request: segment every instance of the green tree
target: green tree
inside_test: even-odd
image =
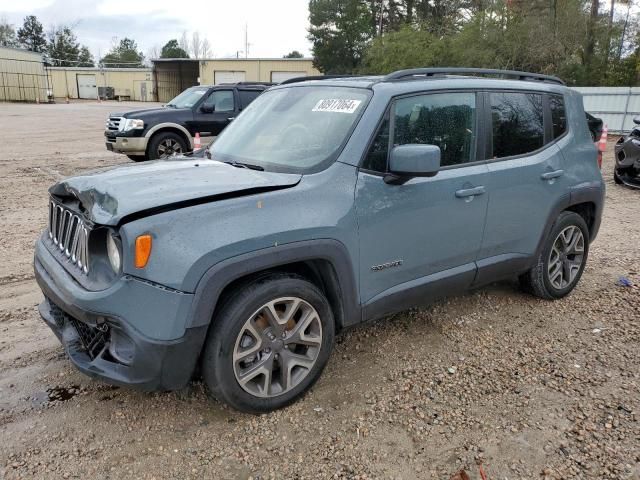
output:
[[[363,64],[361,68],[361,73],[386,73],[401,69],[420,67],[436,66],[440,63],[443,44],[440,40],[428,31],[418,29],[408,25],[406,25],[396,32],[392,32],[376,38],[369,47],[363,60]]]
[[[110,52],[101,59],[101,63],[108,67],[121,68],[138,68],[143,66],[144,56],[142,52],[138,51],[138,46],[134,40],[125,37],[116,45],[112,48]]]
[[[370,6],[366,0],[310,0],[309,5],[310,19],[309,38],[313,45],[314,66],[322,72],[338,74],[345,73],[352,73],[358,70],[363,56],[369,42],[375,33],[375,27]]]
[[[11,47],[15,46],[17,42],[16,39],[16,34],[13,25],[9,24],[6,18],[2,17],[0,20],[0,46]]]
[[[80,46],[75,35],[71,29],[67,26],[63,26],[58,28],[52,28],[49,34],[49,43],[47,49],[47,53],[50,58],[51,63],[55,66],[77,66],[80,50]]]
[[[95,67],[95,63],[94,58],[87,46],[81,46],[78,56],[78,61],[77,65],[80,67]]]
[[[638,58],[640,39],[638,22],[629,14],[632,3],[620,0],[615,3],[625,3],[627,15],[614,16],[610,7],[600,13],[598,0],[395,0],[370,0],[378,6],[378,19],[383,26],[383,36],[378,35],[367,44],[361,71],[369,73],[383,73],[402,68],[437,66],[457,66],[514,69],[558,75],[571,85],[633,85],[639,83]],[[392,12],[392,5],[402,22],[398,28],[387,18]]]
[[[188,53],[184,49],[180,47],[177,39],[172,39],[167,42],[162,48],[160,58],[189,58]]]
[[[294,50],[289,53],[283,56],[283,58],[304,58],[304,55],[298,51],[296,50]]]
[[[25,17],[23,25],[17,32],[17,37],[19,44],[31,51],[43,53],[47,50],[47,42],[44,34],[44,30],[42,25],[35,16],[32,15]]]

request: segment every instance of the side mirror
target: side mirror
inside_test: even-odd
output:
[[[633,122],[638,125],[640,125],[640,115],[633,117]]]
[[[213,113],[215,109],[214,106],[215,105],[210,105],[204,104],[200,107],[200,111],[204,113]]]
[[[389,169],[390,173],[385,176],[384,181],[391,184],[401,184],[413,177],[432,177],[436,175],[440,169],[441,155],[440,147],[434,145],[412,144],[407,144],[394,147],[391,151],[389,163]]]

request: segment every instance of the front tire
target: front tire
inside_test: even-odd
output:
[[[525,291],[544,299],[553,300],[562,298],[569,294],[575,287],[580,279],[587,261],[589,246],[589,230],[583,218],[575,212],[565,211],[560,214],[548,236],[533,268],[520,277],[520,281]]]
[[[332,349],[335,332],[334,318],[327,299],[317,287],[301,277],[282,274],[273,274],[245,284],[224,301],[220,311],[216,314],[209,331],[202,360],[203,377],[209,393],[216,398],[241,411],[252,413],[262,413],[281,408],[292,403],[304,394],[318,379],[328,360]]]
[[[179,134],[171,132],[161,132],[154,135],[150,140],[147,156],[150,160],[170,158],[174,155],[180,155],[186,153],[188,150],[186,142]]]

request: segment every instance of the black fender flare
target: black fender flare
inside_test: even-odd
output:
[[[342,325],[335,325],[338,329],[361,322],[361,309],[355,272],[352,260],[345,245],[337,240],[329,239],[318,239],[291,243],[266,248],[236,256],[215,264],[207,270],[198,283],[194,295],[194,299],[187,322],[186,329],[210,324],[222,290],[232,282],[248,275],[298,262],[321,260],[327,261],[334,268],[344,320]]]
[[[560,197],[552,209],[542,234],[539,240],[535,255],[532,259],[537,259],[544,246],[544,243],[548,236],[560,213],[576,205],[589,202],[594,203],[595,209],[593,222],[590,233],[590,243],[594,240],[597,235],[600,225],[604,202],[605,187],[603,182],[598,181],[572,187],[569,192]]]

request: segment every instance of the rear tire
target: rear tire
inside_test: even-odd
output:
[[[614,182],[614,183],[618,185],[622,185],[623,183],[621,179],[619,177],[617,173],[617,169],[614,168],[613,176]]]
[[[215,316],[210,327],[202,359],[203,378],[209,394],[239,410],[250,413],[262,413],[281,408],[296,401],[317,381],[329,358],[333,345],[335,330],[333,314],[326,298],[316,286],[299,276],[282,274],[274,274],[261,277],[243,285],[223,302],[220,310]]]
[[[569,211],[564,211],[559,215],[546,240],[533,268],[518,278],[523,290],[538,297],[549,300],[560,299],[567,295],[574,289],[581,277],[587,261],[589,246],[589,231],[585,221],[579,214]]]
[[[188,148],[186,142],[179,134],[171,132],[161,132],[156,134],[152,137],[148,147],[147,156],[149,160],[169,158],[175,154],[180,155],[188,152]]]

